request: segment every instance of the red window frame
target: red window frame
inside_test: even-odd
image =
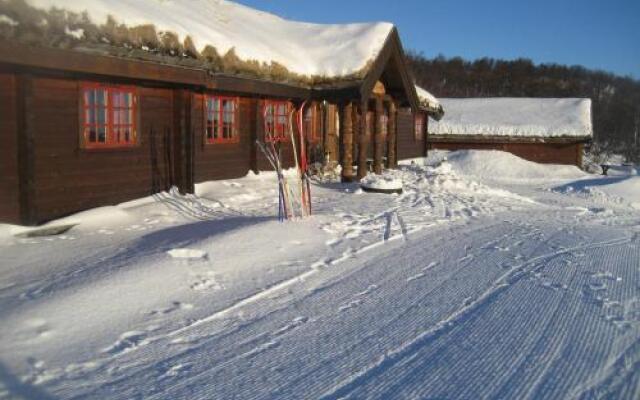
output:
[[[266,100],[263,105],[264,131],[264,140],[268,142],[290,142],[290,119],[291,105],[288,101],[272,100]]]
[[[313,105],[304,110],[305,115],[303,120],[306,137],[309,143],[313,143],[314,144],[320,142],[320,133],[319,131],[317,113],[318,113],[317,106]]]
[[[424,124],[425,118],[424,114],[416,114],[414,118],[414,122],[415,138],[417,140],[422,140],[424,137]]]
[[[205,126],[204,139],[206,144],[235,143],[239,143],[238,125],[239,97],[221,96],[206,95],[204,101],[204,110]],[[228,104],[232,104],[233,109],[229,110],[224,107]],[[217,101],[217,110],[215,105]]]
[[[138,142],[137,128],[138,124],[138,95],[136,87],[119,85],[110,85],[98,83],[84,82],[81,86],[81,130],[82,146],[88,149],[111,148],[124,148],[136,146]]]

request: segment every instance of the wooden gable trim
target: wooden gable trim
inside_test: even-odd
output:
[[[360,97],[365,100],[369,98],[376,83],[380,78],[385,68],[389,62],[396,62],[401,76],[400,76],[412,110],[417,111],[419,108],[419,101],[410,71],[408,70],[403,49],[397,29],[394,27],[387,38],[383,47],[362,83],[360,89]]]

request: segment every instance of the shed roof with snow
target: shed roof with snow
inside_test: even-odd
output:
[[[428,125],[430,135],[455,137],[462,136],[470,136],[524,138],[565,138],[586,139],[591,137],[593,132],[591,118],[591,100],[582,98],[441,98],[440,102],[446,113],[440,121],[433,121]]]

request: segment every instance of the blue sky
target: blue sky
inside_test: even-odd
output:
[[[572,65],[576,64],[595,69],[600,69],[640,79],[640,0],[575,0],[540,0],[532,1],[510,0],[449,1],[405,0],[324,0],[320,1],[298,0],[239,0],[244,4],[290,19],[322,23],[358,22],[383,20],[393,22],[399,29],[405,48],[423,52],[428,58],[440,54],[471,59],[485,57],[513,59],[520,57],[530,58],[537,63],[553,62]]]

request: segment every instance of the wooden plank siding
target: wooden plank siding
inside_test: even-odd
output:
[[[139,143],[136,147],[122,149],[88,150],[80,147],[79,81],[39,77],[33,79],[33,100],[28,112],[32,114],[34,137],[34,176],[35,188],[33,202],[35,222],[41,222],[73,213],[85,209],[117,203],[145,196],[168,188],[172,183],[171,163],[173,156],[170,151],[173,126],[172,115],[172,91],[167,89],[139,87],[140,124],[138,128]]]
[[[425,135],[423,135],[423,139],[417,141],[415,134],[414,114],[410,110],[404,109],[400,109],[397,113],[397,156],[399,160],[421,157],[426,156],[425,147]]]
[[[428,145],[429,149],[438,149],[451,151],[468,149],[485,150],[499,150],[509,152],[517,156],[533,162],[573,165],[581,167],[582,159],[582,144],[578,143],[517,143],[511,142],[507,143],[495,142],[444,142],[430,141]]]
[[[194,171],[196,183],[210,180],[239,178],[246,175],[251,169],[251,154],[254,140],[255,124],[255,100],[243,97],[239,99],[238,126],[239,141],[235,143],[220,143],[206,144],[205,107],[205,94],[194,94],[192,105],[192,125],[194,129],[194,139],[195,161]]]
[[[0,73],[0,193],[0,221],[12,223],[20,223],[19,187],[18,154],[17,118],[16,75],[9,73]]]

